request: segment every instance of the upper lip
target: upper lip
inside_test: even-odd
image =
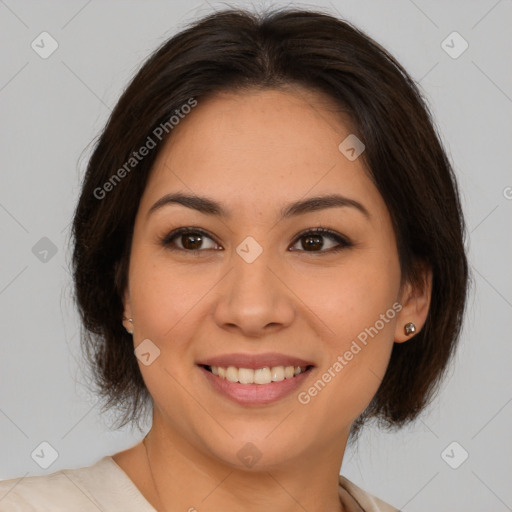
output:
[[[294,356],[272,352],[257,354],[243,354],[239,353],[225,354],[208,358],[197,363],[198,365],[207,366],[216,366],[226,368],[230,366],[241,368],[256,369],[265,367],[286,366],[302,367],[307,366],[314,366],[312,362]]]

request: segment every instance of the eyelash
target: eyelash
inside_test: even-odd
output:
[[[312,251],[307,251],[303,249],[293,250],[310,254],[323,254],[337,252],[355,245],[349,239],[331,230],[321,227],[306,230],[300,233],[296,236],[292,245],[295,245],[300,239],[310,235],[323,236],[330,239],[339,245],[326,250]],[[185,234],[194,234],[209,238],[218,245],[216,241],[205,231],[199,228],[186,227],[182,227],[174,230],[161,239],[160,243],[167,249],[185,252],[198,255],[202,252],[220,249],[184,249],[173,245],[174,240],[179,236]]]

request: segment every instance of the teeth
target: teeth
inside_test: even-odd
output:
[[[283,366],[269,367],[265,367],[258,369],[238,368],[231,366],[226,368],[215,366],[210,367],[212,373],[231,382],[238,382],[244,384],[268,384],[272,382],[278,382],[283,380],[292,378],[306,371],[306,367]]]

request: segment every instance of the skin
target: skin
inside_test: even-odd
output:
[[[351,425],[375,395],[387,367],[393,344],[411,339],[403,333],[406,322],[414,322],[419,333],[427,316],[431,291],[431,273],[426,271],[421,290],[406,283],[400,288],[401,275],[394,232],[386,205],[365,171],[361,158],[350,162],[337,147],[351,133],[348,121],[335,111],[330,99],[311,91],[297,88],[218,94],[200,102],[176,128],[158,156],[141,200],[135,223],[127,288],[124,298],[125,316],[132,319],[134,346],[149,338],[162,352],[148,367],[137,361],[154,403],[153,426],[145,440],[158,493],[153,484],[143,443],[112,456],[154,507],[160,510],[266,510],[322,512],[347,509],[339,499],[338,477]],[[215,392],[196,365],[200,359],[231,352],[258,353],[275,351],[313,361],[316,367],[298,391],[266,406],[242,406]],[[358,334],[374,324],[396,302],[403,308],[307,405],[299,403],[297,393],[308,389],[349,347]],[[279,211],[286,203],[335,192],[358,201],[369,211],[369,219],[354,207],[333,207],[279,221]],[[224,219],[180,205],[167,205],[148,215],[149,208],[164,195],[176,191],[213,198],[232,214]],[[329,253],[338,242],[323,236],[324,247],[308,251],[297,237],[302,230],[324,226],[348,238],[354,245]],[[175,251],[160,242],[172,230],[183,226],[201,228],[210,234],[196,252],[180,248],[181,235],[174,240]],[[237,246],[251,235],[264,250],[250,265],[236,253]],[[251,441],[263,456],[251,469],[242,464],[236,453]]]

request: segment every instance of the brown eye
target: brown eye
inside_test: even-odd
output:
[[[292,249],[297,251],[322,254],[322,253],[338,251],[353,245],[349,240],[333,231],[323,228],[316,228],[316,229],[305,231],[297,237],[294,246],[300,243],[300,247]],[[222,250],[218,244],[203,230],[194,228],[179,228],[165,236],[161,243],[166,248],[179,250],[194,253],[202,252],[205,250]]]
[[[211,237],[201,230],[186,228],[180,228],[180,229],[173,231],[162,240],[162,245],[170,248],[174,248],[190,252],[212,249],[217,249],[218,246]]]
[[[306,250],[318,250],[322,249],[324,243],[323,240],[323,236],[321,235],[307,235],[309,236],[304,236],[301,238],[302,242],[302,247]]]
[[[337,251],[352,245],[349,241],[340,235],[324,228],[318,228],[316,229],[308,231],[298,236],[296,244],[301,241],[301,249],[293,249],[296,250],[301,250],[305,252],[321,252],[319,253]],[[331,240],[327,244],[327,249],[325,246],[325,239]]]
[[[179,240],[181,241],[182,246],[186,249],[195,250],[199,249],[203,241],[203,235],[199,234],[182,234]]]

